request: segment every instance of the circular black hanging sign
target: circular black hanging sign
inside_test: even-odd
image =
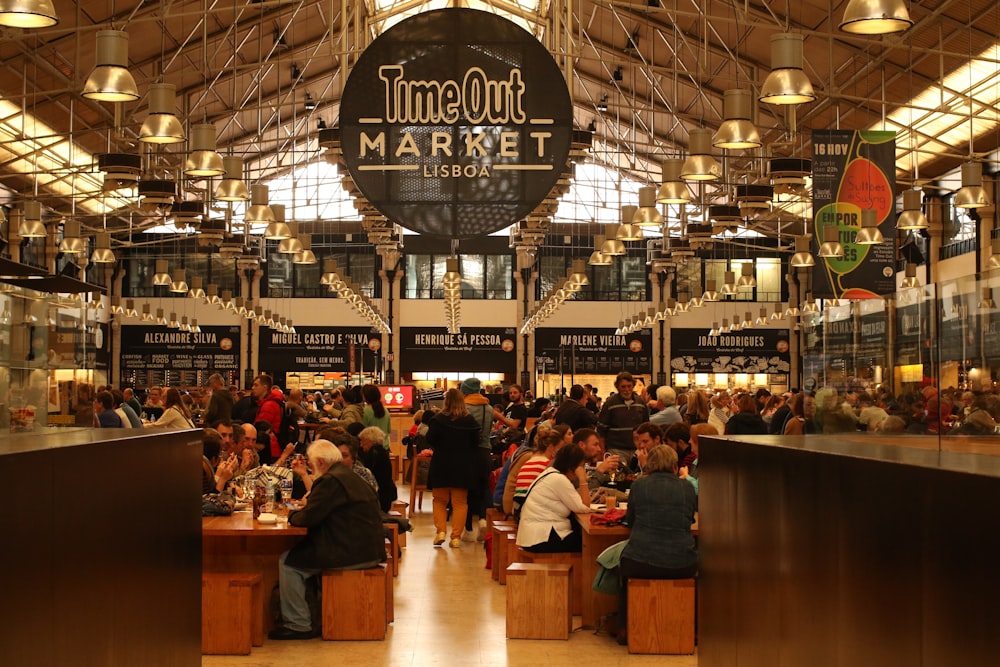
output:
[[[459,239],[489,234],[524,218],[545,198],[566,166],[572,132],[573,108],[566,82],[552,57],[535,37],[508,20],[486,12],[452,7],[420,14],[401,22],[381,35],[363,52],[345,84],[340,112],[340,130],[343,154],[351,176],[366,198],[390,220],[420,234]]]

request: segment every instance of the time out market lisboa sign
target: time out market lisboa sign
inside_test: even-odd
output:
[[[487,12],[461,8],[450,8],[419,14],[382,33],[361,55],[346,82],[340,114],[341,143],[346,166],[362,194],[388,219],[418,233],[447,238],[469,238],[495,232],[525,217],[546,197],[565,168],[572,136],[573,111],[567,84],[553,58],[535,37],[508,20]]]

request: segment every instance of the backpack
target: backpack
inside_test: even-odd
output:
[[[276,434],[279,444],[282,448],[288,444],[298,444],[300,431],[297,418],[291,408],[284,407],[278,431]]]

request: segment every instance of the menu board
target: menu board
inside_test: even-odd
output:
[[[594,328],[580,329],[540,328],[535,331],[536,368],[541,371],[553,373],[575,373],[616,374],[622,371],[647,375],[652,374],[652,331],[647,329],[628,334],[616,334],[614,329]]]
[[[756,328],[729,334],[710,336],[702,329],[685,329],[671,328],[671,372],[755,373],[790,373],[789,331],[785,329],[774,329]]]
[[[184,386],[203,384],[209,374],[238,372],[240,351],[240,326],[203,326],[200,333],[185,332],[160,326],[121,326],[121,373],[123,381],[142,387],[161,385]]]
[[[286,333],[270,330],[262,330],[259,337],[259,364],[262,369],[271,373],[275,377],[281,377],[288,373],[298,374],[301,380],[304,374],[335,372],[343,374],[374,371],[379,363],[379,352],[381,348],[381,334],[376,330],[364,327],[332,327],[296,326],[296,333]]]
[[[450,372],[489,372],[509,374],[516,374],[516,330],[512,328],[464,327],[457,333],[448,333],[444,327],[402,327],[399,334],[400,346],[400,365],[402,373],[443,371]]]

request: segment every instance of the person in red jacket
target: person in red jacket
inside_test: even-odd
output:
[[[275,460],[281,455],[280,446],[276,435],[280,430],[281,421],[285,405],[284,395],[280,388],[273,386],[272,378],[266,374],[260,374],[254,379],[251,390],[252,395],[257,402],[257,413],[251,424],[260,421],[266,421],[272,426],[271,433],[270,460]]]

